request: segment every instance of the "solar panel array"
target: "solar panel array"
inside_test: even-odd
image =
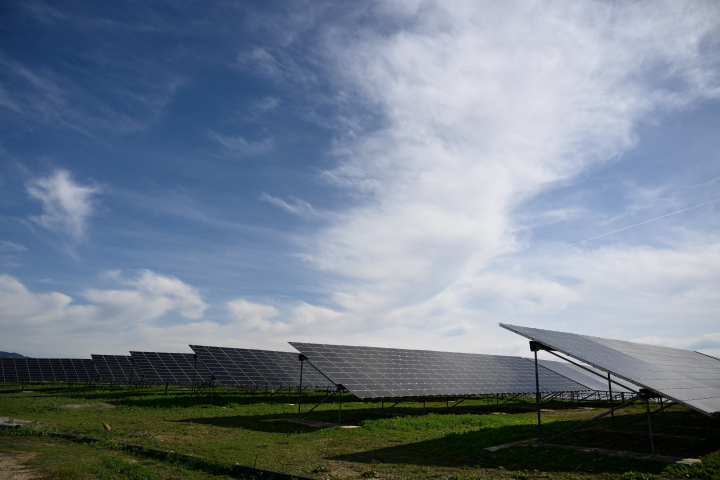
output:
[[[190,347],[218,381],[225,386],[250,387],[270,387],[274,388],[297,387],[300,383],[300,362],[297,353],[287,352],[210,346],[190,345]],[[303,369],[303,386],[310,388],[334,387],[334,385],[310,366],[305,365]]]
[[[101,380],[108,383],[129,383],[132,379],[139,380],[139,374],[133,372],[133,368],[130,356],[118,355],[106,355],[92,354],[91,356]]]
[[[576,334],[501,324],[504,328],[536,341],[621,378],[708,415],[720,413],[720,366],[717,360],[693,351]]]
[[[385,348],[316,344],[289,342],[328,376],[360,398],[428,396],[426,395],[461,395],[535,393],[536,387],[534,366],[521,357]],[[588,388],[548,370],[539,371],[541,392],[558,392],[587,391]]]
[[[90,383],[98,380],[98,375],[95,370],[92,360],[88,359],[48,358],[4,358],[0,360],[3,382],[49,382]]]
[[[176,385],[195,385],[210,382],[212,377],[209,371],[203,366],[201,362],[196,360],[194,354],[183,353],[140,352],[131,352],[133,362],[142,375],[145,381],[152,383],[166,383]]]
[[[587,387],[590,390],[606,392],[610,390],[607,379],[607,373],[588,365],[585,367],[598,374],[596,375],[570,363],[538,359],[538,364],[543,367]],[[614,383],[611,390],[615,393],[630,393],[631,391]],[[535,359],[527,358],[527,360],[533,363]],[[612,380],[618,381],[618,379],[611,375]]]

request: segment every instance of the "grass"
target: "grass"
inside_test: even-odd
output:
[[[92,445],[31,435],[27,429],[0,430],[0,455],[24,452],[37,454],[25,463],[42,473],[59,478],[215,478],[233,477],[228,467],[235,463],[296,475],[327,479],[354,478],[424,479],[535,478],[659,479],[720,478],[720,440],[715,436],[705,439],[704,423],[680,422],[695,429],[655,427],[660,433],[697,439],[656,439],[656,447],[688,456],[700,455],[704,463],[690,467],[589,454],[555,447],[512,448],[489,453],[482,448],[538,436],[533,401],[519,398],[499,407],[483,399],[465,400],[454,415],[444,414],[445,402],[405,402],[390,410],[404,416],[388,418],[380,414],[381,403],[361,402],[353,397],[343,399],[343,424],[360,425],[356,429],[322,428],[265,420],[297,417],[296,397],[278,394],[265,401],[264,396],[232,391],[214,393],[212,406],[207,396],[193,402],[186,393],[176,392],[164,396],[161,389],[144,389],[129,397],[122,388],[33,386],[30,393],[4,393],[0,385],[0,416],[34,421],[37,429],[106,439],[105,443]],[[562,438],[564,443],[609,448],[647,449],[646,422],[637,422],[624,436],[586,430]],[[600,411],[563,409],[569,402],[553,401],[542,406],[556,410],[543,413],[543,431],[546,436],[557,433]],[[120,448],[118,441],[220,461],[222,466],[211,462],[187,462],[135,454]],[[309,418],[329,422],[338,422],[338,404],[322,404]],[[304,393],[304,412],[325,395]],[[642,413],[644,406],[626,409],[623,418]],[[468,412],[504,412],[497,415],[477,415]],[[111,426],[110,432],[103,428],[103,421]],[[67,405],[89,405],[79,409]]]

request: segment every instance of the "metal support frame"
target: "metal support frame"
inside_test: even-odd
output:
[[[345,387],[339,386],[339,408],[338,425],[341,425],[342,403],[342,395],[344,388]]]
[[[396,402],[392,405],[386,408],[384,406],[384,400],[383,402],[383,406],[381,412],[382,413],[383,413],[391,408],[392,408],[402,402],[402,399]]]
[[[313,407],[307,412],[303,415],[298,417],[298,421],[304,419],[308,415],[316,408],[323,403],[328,400],[339,392],[337,391],[333,391],[335,392],[329,392],[327,396],[320,402]]]
[[[646,417],[644,416],[646,415],[642,415],[634,419],[624,423],[616,427],[613,426],[613,428],[618,428],[618,429],[636,422],[641,420]],[[664,415],[664,409],[668,409],[672,406],[677,405],[679,404],[675,402],[676,403],[671,403],[670,405],[662,407],[651,412],[650,415],[652,415],[658,412],[662,412]]]
[[[455,403],[454,404],[454,405],[448,407],[447,405],[446,407],[447,411],[448,410],[451,408],[453,408],[469,398],[470,398],[470,395],[468,395],[463,398]]]
[[[646,407],[648,424],[649,432],[651,447],[651,456],[655,457],[654,437],[653,439],[652,423],[650,409],[649,404],[650,398],[646,398]]]
[[[530,347],[534,354],[535,373],[536,391],[536,406],[537,410],[538,430],[538,441],[542,443],[542,434],[541,411],[540,405],[541,403],[539,379],[537,356],[537,350],[538,350],[536,342],[530,341]]]
[[[612,411],[613,405],[612,383],[610,374],[608,371],[607,376],[609,391],[609,399],[611,411],[611,422],[613,429],[615,426],[615,419],[613,409]]]
[[[300,369],[300,380],[298,390],[298,419],[302,419],[300,418],[301,410],[301,400],[303,380],[303,370],[304,362],[306,358],[304,355],[300,354],[299,355],[298,360],[299,358],[301,368]]]
[[[629,405],[641,399],[641,395],[638,395],[616,407],[608,411],[594,417],[560,433],[544,441],[540,441],[540,445],[544,445],[553,440],[569,433],[578,429],[579,428],[588,424],[624,407]]]
[[[512,395],[509,399],[506,400],[501,404],[496,405],[498,406],[498,407],[503,405],[516,398],[520,397],[522,394],[519,393],[517,394]]]
[[[545,398],[541,403],[545,403],[550,401],[565,393],[566,392],[558,392],[546,397]]]
[[[696,413],[695,411],[691,410],[673,419],[667,421],[662,424],[664,425],[668,425],[682,418],[684,418],[693,414]]]
[[[339,411],[338,424],[341,424],[342,404],[342,394],[345,389],[342,385],[337,383],[319,369],[303,354],[299,354],[298,359],[301,363],[300,380],[298,400],[298,418],[300,421],[321,404],[337,393],[339,393],[340,400],[339,407]],[[301,395],[303,384],[302,386],[303,367],[305,362],[306,362],[330,382],[335,385],[336,389],[331,396],[329,393],[328,396],[310,410],[304,416],[300,417],[301,411]]]

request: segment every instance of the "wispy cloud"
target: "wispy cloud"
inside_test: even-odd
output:
[[[278,82],[302,83],[314,81],[315,77],[312,72],[299,66],[292,56],[283,52],[281,48],[271,52],[267,48],[259,47],[248,50],[239,52],[236,56],[236,62],[239,67],[250,69],[256,73]]]
[[[303,217],[309,218],[318,216],[318,212],[306,201],[292,197],[290,198],[290,202],[287,202],[277,197],[272,196],[264,192],[260,197],[260,199],[285,210],[293,214]]]
[[[94,212],[95,197],[103,190],[99,187],[82,185],[76,182],[68,170],[58,169],[48,176],[35,178],[25,183],[25,188],[30,197],[41,202],[43,209],[43,214],[39,216],[32,216],[31,220],[37,224],[55,233],[74,244],[83,240],[86,233],[86,224],[88,219]]]
[[[242,136],[222,135],[211,130],[209,133],[210,138],[220,144],[223,148],[224,155],[234,158],[240,158],[267,154],[273,151],[275,147],[274,139],[268,137],[258,141],[249,140]]]
[[[17,253],[27,251],[27,248],[23,246],[10,241],[0,241],[0,253]]]
[[[632,228],[662,219],[664,218],[682,213],[692,209],[711,204],[720,201],[720,198],[712,201],[692,206],[687,208],[654,218],[635,224],[616,230],[599,235],[576,242],[565,246],[560,248],[565,248],[577,245],[599,238],[616,233]]]

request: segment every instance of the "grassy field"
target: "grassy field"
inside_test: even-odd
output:
[[[390,411],[405,416],[387,417],[381,413],[381,403],[361,402],[347,394],[343,401],[343,425],[319,428],[273,420],[297,417],[297,397],[278,394],[270,398],[236,391],[215,391],[212,406],[207,395],[193,401],[187,393],[176,391],[164,396],[161,389],[139,390],[129,397],[125,388],[38,386],[33,385],[20,392],[17,386],[0,387],[0,417],[32,421],[36,430],[84,435],[105,440],[102,444],[89,444],[31,434],[30,427],[14,430],[0,430],[0,466],[15,464],[36,475],[57,478],[154,479],[239,477],[229,469],[235,463],[320,479],[363,478],[423,479],[432,478],[456,480],[482,478],[544,479],[609,478],[630,480],[649,479],[720,479],[720,442],[718,418],[707,424],[704,418],[681,420],[677,427],[655,425],[657,453],[701,458],[703,462],[692,467],[588,454],[557,447],[510,448],[489,454],[483,448],[538,436],[533,400],[515,399],[498,408],[495,398],[467,400],[447,414],[444,402],[402,403]],[[562,444],[646,452],[650,449],[645,420],[623,429],[622,433],[609,432],[609,420],[562,438]],[[555,401],[543,405],[543,434],[548,437],[600,412],[603,405],[584,405],[584,409],[572,409],[569,402]],[[123,450],[118,442],[182,453],[220,462],[166,460]],[[309,419],[337,423],[338,403],[321,405]],[[644,412],[644,405],[625,409],[618,423]],[[324,397],[319,394],[305,394],[304,412]],[[667,413],[667,419],[680,413]]]

